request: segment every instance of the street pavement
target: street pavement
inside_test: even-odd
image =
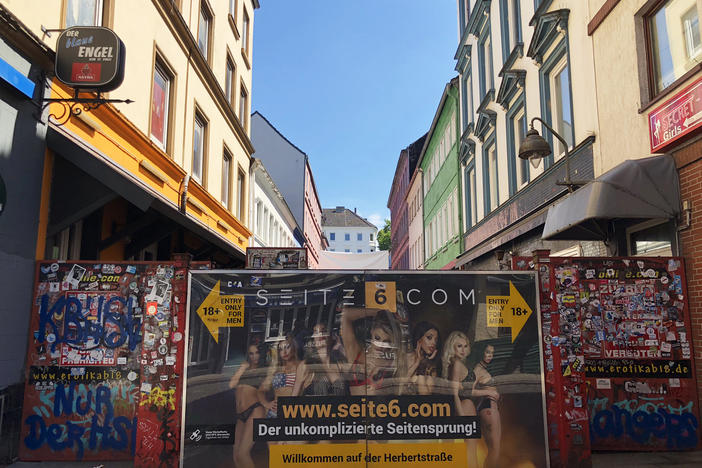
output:
[[[592,454],[593,468],[609,468],[613,467],[620,468],[659,468],[672,466],[681,467],[698,468],[702,467],[702,451],[694,451],[692,452],[618,452],[612,453],[602,452]],[[118,462],[98,463],[92,462],[84,463],[35,462],[15,462],[7,467],[18,468],[126,468],[134,466],[129,462]],[[1,468],[8,465],[0,465]]]

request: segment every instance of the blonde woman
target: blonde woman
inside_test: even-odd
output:
[[[446,340],[442,360],[442,374],[448,379],[451,384],[456,410],[459,416],[477,416],[476,407],[471,399],[474,379],[466,364],[466,359],[470,352],[470,343],[466,335],[459,331],[453,331]],[[477,467],[477,439],[467,439],[467,466]]]

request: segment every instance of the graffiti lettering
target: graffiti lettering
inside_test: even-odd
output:
[[[147,396],[142,394],[142,398],[140,402],[140,406],[151,405],[158,407],[167,407],[172,410],[175,410],[175,403],[176,399],[175,394],[175,389],[163,390],[157,387],[152,389],[151,393]]]
[[[87,447],[91,450],[111,450],[124,451],[129,447],[133,455],[136,445],[136,433],[137,417],[131,418],[123,416],[114,417],[111,388],[105,385],[98,385],[94,392],[90,389],[85,392],[76,392],[75,383],[71,383],[68,388],[62,383],[57,383],[53,400],[53,417],[67,417],[64,424],[54,423],[47,426],[44,418],[45,414],[31,414],[24,420],[28,428],[28,434],[24,439],[25,446],[31,450],[36,450],[47,444],[54,452],[69,449],[75,450],[77,459],[82,459],[86,443],[84,435],[88,434]],[[75,414],[80,416],[93,415],[88,421],[69,420]]]
[[[107,299],[103,296],[98,296],[97,316],[88,318],[84,315],[82,302],[75,297],[60,297],[53,306],[49,306],[49,296],[45,293],[41,298],[39,316],[39,331],[38,342],[43,344],[46,339],[47,334],[53,334],[56,338],[51,344],[51,351],[55,351],[57,344],[65,343],[73,347],[84,349],[91,343],[93,348],[103,345],[108,348],[118,348],[128,343],[130,350],[134,350],[142,340],[141,329],[141,319],[133,317],[133,301],[131,297],[126,299],[116,296]],[[62,328],[53,320],[57,317],[63,317],[63,324]],[[96,299],[88,296],[86,310],[90,310],[91,302]],[[119,309],[127,311],[122,314]]]
[[[677,449],[692,448],[696,446],[698,437],[698,420],[693,414],[689,412],[692,407],[692,401],[684,406],[674,407],[657,399],[623,400],[615,403],[607,409],[607,398],[594,400],[591,404],[591,414],[595,414],[591,420],[591,434],[593,441],[599,438],[606,439],[628,437],[639,444],[647,444],[656,439],[664,441],[668,449]]]

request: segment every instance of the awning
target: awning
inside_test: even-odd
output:
[[[677,170],[672,156],[666,155],[625,161],[549,207],[542,236],[543,240],[606,240],[610,221],[617,220],[672,219],[680,213],[680,191]]]

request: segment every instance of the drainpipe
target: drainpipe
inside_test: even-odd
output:
[[[183,179],[181,185],[180,209],[181,214],[186,214],[186,208],[188,192],[188,186],[190,178],[190,174],[186,174]]]

